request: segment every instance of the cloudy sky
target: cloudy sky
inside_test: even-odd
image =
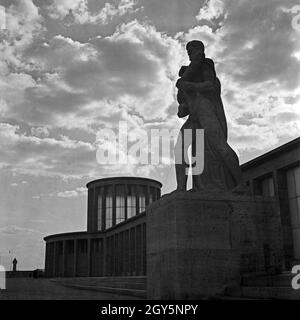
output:
[[[0,38],[0,253],[18,257],[20,269],[43,267],[44,255],[43,237],[48,234],[86,229],[86,197],[85,184],[90,180],[107,176],[130,175],[150,177],[160,180],[164,185],[164,193],[175,188],[174,167],[167,165],[100,165],[96,160],[96,136],[100,129],[109,128],[117,131],[119,121],[127,121],[131,143],[154,128],[179,129],[182,122],[176,117],[177,109],[175,84],[179,67],[188,62],[183,45],[191,39],[202,39],[206,46],[206,55],[214,59],[218,75],[222,83],[222,95],[229,128],[229,142],[239,155],[241,164],[297,137],[299,133],[300,69],[300,31],[291,26],[297,12],[291,10],[298,2],[294,0],[119,0],[0,0],[1,25]]]

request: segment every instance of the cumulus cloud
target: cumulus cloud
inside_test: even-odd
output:
[[[90,44],[97,50],[99,56],[95,56],[87,61],[81,61],[71,66],[65,73],[65,80],[70,87],[78,89],[86,89],[89,97],[93,97],[96,100],[102,100],[106,99],[114,102],[115,105],[125,104],[130,106],[133,110],[148,119],[156,117],[166,117],[165,111],[173,101],[174,93],[174,86],[172,80],[177,70],[180,58],[180,47],[177,41],[158,32],[153,27],[134,21],[127,24],[122,24],[111,37],[93,39]]]
[[[279,1],[266,1],[208,0],[200,10],[197,17],[199,25],[176,35],[178,39],[185,42],[194,39],[203,40],[206,45],[206,54],[215,60],[217,72],[223,86],[223,98],[229,126],[229,133],[230,141],[240,153],[242,158],[249,157],[249,150],[262,151],[288,141],[299,134],[299,101],[300,69],[299,62],[296,57],[300,47],[297,39],[297,32],[291,26],[292,16],[287,9],[295,5],[294,1],[287,1],[283,4]]]
[[[32,127],[31,129],[31,133],[32,135],[37,137],[42,138],[48,137],[50,133],[49,134],[49,129],[46,127]]]
[[[206,0],[204,4],[201,8],[198,15],[197,14],[196,19],[200,21],[203,20],[207,20],[209,21],[217,19],[221,16],[225,15],[226,12],[224,10],[224,1],[218,0]]]
[[[1,158],[5,160],[9,165],[10,170],[19,173],[26,173],[34,175],[49,176],[69,176],[80,177],[85,174],[88,175],[90,168],[95,161],[95,147],[91,143],[78,140],[74,140],[62,135],[58,138],[48,137],[39,137],[21,132],[19,126],[5,123],[0,123],[1,150],[0,152]],[[78,169],[84,166],[85,170]]]
[[[15,40],[19,46],[29,44],[42,28],[41,26],[42,18],[38,11],[38,9],[32,1],[33,0],[14,0],[11,4],[7,6],[5,10],[6,20],[7,40]]]
[[[17,119],[29,125],[28,134],[19,133],[16,144],[15,138],[16,132],[12,133],[13,126],[5,128],[12,146],[22,153],[24,144],[30,144],[28,155],[35,155],[42,150],[59,148],[66,149],[68,134],[74,135],[76,129],[86,136],[85,143],[93,144],[98,129],[104,126],[114,128],[124,117],[129,124],[130,136],[146,134],[159,121],[162,127],[180,126],[180,120],[176,120],[175,82],[180,65],[188,63],[184,48],[186,42],[193,39],[201,39],[206,43],[206,54],[215,60],[217,71],[223,86],[223,97],[229,125],[229,134],[234,146],[242,150],[253,147],[241,140],[251,126],[255,126],[257,135],[267,134],[262,128],[273,133],[272,124],[281,124],[281,130],[275,131],[274,143],[296,135],[299,94],[299,65],[296,54],[299,50],[291,25],[291,15],[283,8],[291,5],[292,1],[282,6],[279,2],[226,0],[222,2],[216,0],[206,1],[195,16],[200,24],[172,36],[162,32],[148,22],[132,21],[120,24],[111,35],[92,37],[87,41],[81,42],[59,33],[47,39],[41,37],[43,17],[33,3],[27,0],[27,4],[31,11],[27,21],[35,21],[36,25],[31,31],[21,54],[15,55],[19,66],[18,72],[8,72],[0,83],[1,98],[0,109],[1,115],[7,119]],[[96,11],[91,15],[89,2],[85,0],[72,1],[50,1],[46,7],[54,19],[64,19],[70,12],[81,17],[79,23],[96,16]],[[72,170],[74,175],[77,169],[85,174],[93,172],[104,172],[104,168],[91,169],[95,162],[95,149],[77,145],[76,150],[80,149]],[[39,154],[41,167],[45,171],[61,172],[65,167],[60,157],[45,161],[49,152],[44,155]],[[133,1],[119,1],[115,6],[120,14],[124,14],[136,5]],[[97,11],[98,16],[106,10],[107,17],[117,13],[108,9],[108,4],[104,4],[103,11]],[[32,156],[22,164],[28,168],[33,165]],[[9,9],[16,12],[19,2],[15,2]],[[116,173],[125,169],[117,166],[112,170]],[[135,173],[138,168],[128,167],[128,172]],[[67,161],[75,160],[75,155],[66,156]],[[82,160],[89,164],[82,170]],[[263,148],[264,143],[255,146]],[[34,42],[33,35],[38,38]]]
[[[43,18],[39,13],[38,9],[32,1],[33,0],[14,0],[8,4],[5,8],[6,28],[1,31],[0,53],[1,55],[0,70],[2,74],[6,74],[10,70],[31,69],[31,66],[22,59],[22,55],[29,45],[31,45],[36,37],[42,33],[44,29],[42,25]]]
[[[6,117],[14,116],[35,126],[46,125],[56,125],[62,122],[69,127],[81,124],[87,128],[94,123],[103,121],[102,117],[113,112],[119,113],[117,106],[125,104],[134,112],[138,113],[146,119],[163,118],[167,117],[167,110],[174,101],[174,83],[182,58],[182,48],[178,41],[157,31],[153,26],[133,21],[126,24],[122,24],[111,36],[93,39],[88,43],[81,43],[59,35],[50,40],[47,44],[41,42],[35,45],[30,55],[32,61],[45,70],[52,70],[52,73],[46,72],[38,82],[30,75],[22,73],[7,76],[2,86],[3,98],[8,107]]]
[[[79,187],[74,190],[68,190],[60,192],[57,193],[57,196],[63,198],[71,198],[81,196],[85,196],[87,193],[87,189],[83,187]]]
[[[34,234],[36,233],[41,234],[41,232],[40,231],[28,228],[21,227],[16,225],[7,225],[9,226],[1,227],[0,228],[0,233],[2,233],[8,235],[12,235],[16,236],[21,233],[22,234]]]
[[[58,19],[62,19],[69,18],[68,21],[72,21],[73,23],[84,24],[95,24],[99,23],[106,24],[110,22],[114,17],[119,17],[131,13],[135,12],[140,9],[136,8],[137,0],[119,0],[117,3],[105,2],[103,6],[98,13],[92,13],[89,9],[88,0],[53,0],[52,4],[48,8],[49,14],[51,18]]]
[[[22,185],[28,184],[28,182],[24,180],[20,182],[14,182],[10,184],[12,187],[16,187]]]
[[[299,44],[295,37],[296,31],[292,29],[291,23],[292,17],[284,8],[293,6],[294,1],[286,1],[284,5],[279,1],[247,1],[227,0],[222,2],[218,0],[209,0],[205,7],[201,8],[197,17],[202,24],[204,23],[203,19],[209,18],[211,20],[222,17],[220,22],[221,27],[212,33],[217,41],[215,44],[221,49],[217,57],[220,61],[223,60],[222,71],[227,74],[234,77],[239,81],[246,85],[255,82],[262,82],[274,79],[287,88],[296,88],[299,84],[299,63],[292,53],[299,50]]]
[[[84,16],[87,14],[88,10],[87,5],[87,1],[85,0],[53,0],[51,5],[48,7],[49,13],[52,18],[58,19],[62,19],[64,18],[71,12],[76,16],[81,17],[79,16]]]

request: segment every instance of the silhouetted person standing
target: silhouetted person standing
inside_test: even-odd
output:
[[[17,270],[17,264],[18,262],[16,258],[15,257],[12,263],[13,263],[13,272],[16,272]]]

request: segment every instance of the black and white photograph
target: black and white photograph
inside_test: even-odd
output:
[[[300,1],[294,0],[0,0],[0,300],[57,300],[96,301],[97,319],[180,315],[189,319],[200,316],[201,301],[300,300]]]

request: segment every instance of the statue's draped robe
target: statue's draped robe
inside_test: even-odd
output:
[[[178,90],[178,101],[182,106],[185,104],[184,110],[181,110],[181,113],[189,114],[189,118],[180,130],[186,129],[204,129],[204,172],[200,175],[193,175],[193,189],[232,189],[240,183],[241,175],[238,158],[227,142],[227,124],[221,97],[221,87],[220,82],[216,75],[213,60],[205,58],[204,61],[193,61],[185,70],[181,78],[184,81],[196,83],[210,83],[208,90],[201,92],[197,89],[183,90]],[[195,141],[193,141],[192,148],[192,152],[195,157]],[[195,137],[195,130],[193,135]]]

